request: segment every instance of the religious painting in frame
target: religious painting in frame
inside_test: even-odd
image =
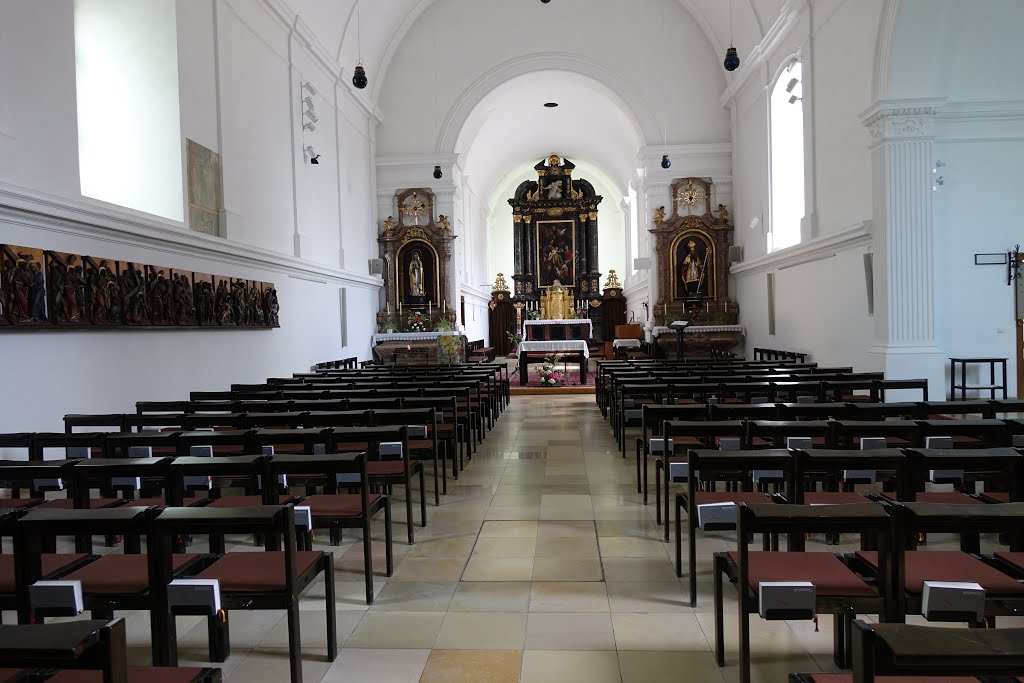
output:
[[[201,145],[190,139],[186,139],[186,153],[189,214],[189,228],[195,231],[215,236],[220,236],[219,219],[221,204],[221,187],[219,154]]]
[[[557,280],[565,286],[572,287],[576,285],[576,263],[575,222],[571,220],[537,220],[536,225],[536,260],[538,272],[538,283],[541,288],[550,287]]]
[[[673,285],[673,300],[691,300],[714,299],[716,294],[715,289],[716,278],[715,267],[716,262],[714,241],[703,231],[690,229],[679,234],[672,243],[671,250]]]
[[[417,239],[412,239],[401,245],[396,253],[395,274],[395,282],[399,284],[398,300],[405,306],[415,306],[440,305],[439,280],[437,276],[439,260],[435,248],[430,243]]]
[[[38,325],[47,323],[47,296],[44,252],[39,249],[4,244],[0,247],[0,290],[6,322],[12,325]]]
[[[47,302],[50,322],[57,325],[80,325],[86,323],[86,283],[83,263],[80,255],[49,251],[45,251],[48,297]]]

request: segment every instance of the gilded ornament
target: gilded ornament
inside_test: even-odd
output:
[[[622,286],[620,282],[614,269],[610,269],[608,272],[606,281],[605,285],[605,289],[621,288]]]
[[[718,204],[717,210],[718,210],[720,221],[728,221],[729,217],[729,212],[725,204]]]
[[[451,231],[451,226],[450,221],[448,217],[442,214],[438,218],[438,222],[445,231]]]
[[[586,222],[588,215],[587,213],[580,213],[579,216],[579,221],[582,222]]]
[[[523,221],[529,224],[532,220],[532,215],[530,214],[524,214],[523,217]]]
[[[584,292],[589,292],[589,282],[585,280],[584,279],[581,283],[581,291]]]
[[[655,210],[654,215],[652,220],[655,225],[660,225],[665,221],[666,211],[664,206],[660,206]]]
[[[386,220],[383,223],[382,230],[386,232],[394,228],[395,222],[393,216],[388,216]]]
[[[522,222],[522,215],[520,214],[514,214],[513,217],[513,223],[518,224]]]
[[[547,160],[548,165],[552,167],[557,167],[561,166],[561,161],[560,157],[556,154],[550,154]]]
[[[590,307],[594,308],[598,308],[602,305],[602,301],[598,299],[591,299],[589,303]]]
[[[589,214],[589,219],[592,221],[597,220],[598,216],[597,211],[591,211]]]
[[[564,214],[564,209],[558,207],[554,207],[547,210],[548,216],[559,217]],[[543,209],[538,209],[538,212],[543,212]]]
[[[500,271],[497,275],[494,285],[492,287],[492,291],[497,292],[501,292],[508,291],[508,285],[503,275]]]
[[[428,207],[424,202],[419,199],[418,195],[415,191],[412,195],[405,200],[400,208],[401,213],[408,215],[412,215],[414,220],[414,225],[418,225],[420,216],[426,212]]]

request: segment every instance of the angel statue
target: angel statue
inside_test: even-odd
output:
[[[389,215],[383,223],[382,230],[384,232],[390,231],[394,227],[395,223],[394,217]]]
[[[562,199],[562,185],[560,180],[553,179],[545,186],[546,198],[550,200],[555,199]]]
[[[445,231],[451,231],[451,226],[450,219],[446,216],[442,214],[438,216],[438,222]]]
[[[665,206],[660,206],[654,211],[653,222],[654,224],[659,225],[664,222],[666,214]]]

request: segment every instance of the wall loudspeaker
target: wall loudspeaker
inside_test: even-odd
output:
[[[863,254],[867,306],[868,316],[874,316],[874,298],[873,275],[873,254],[870,252]]]
[[[369,274],[372,275],[382,276],[384,269],[384,259],[369,259]]]
[[[768,333],[771,337],[775,335],[775,308],[774,273],[767,273],[767,285],[766,289],[767,293],[768,315]]]
[[[734,245],[729,247],[728,252],[728,259],[730,264],[735,263],[742,262],[743,258],[743,247],[739,245]]]
[[[650,270],[652,266],[651,259],[650,257],[641,257],[635,258],[633,264],[634,270]]]

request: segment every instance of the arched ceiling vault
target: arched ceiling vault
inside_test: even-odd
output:
[[[418,19],[438,0],[386,0],[362,1],[356,12],[356,0],[289,0],[294,9],[314,31],[322,44],[329,48],[346,70],[350,70],[361,57],[371,79],[371,101],[376,102],[393,56]],[[731,41],[739,49],[742,57],[760,42],[788,0],[676,0],[705,34],[716,54],[721,58]],[[479,0],[484,8],[488,2],[513,2],[534,3],[538,0]],[[640,13],[644,11],[644,0],[630,0]],[[474,31],[472,17],[467,17],[464,31]],[[494,30],[492,26],[481,25],[480,31]]]

